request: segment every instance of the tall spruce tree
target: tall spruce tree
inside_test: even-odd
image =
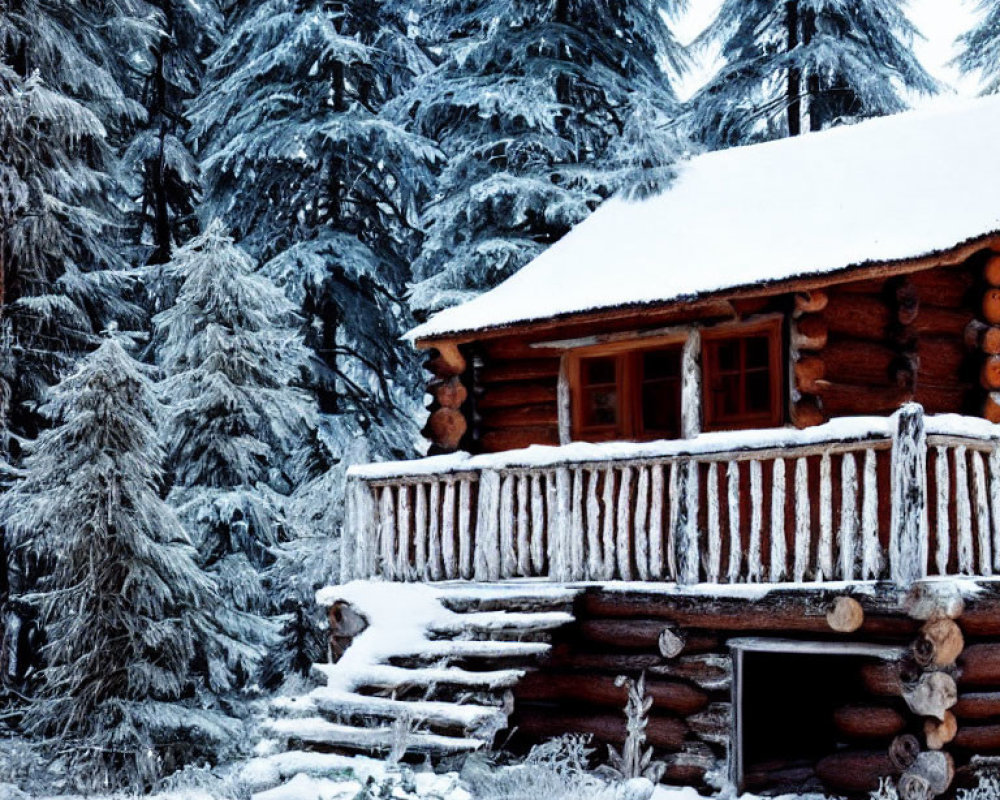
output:
[[[995,0],[979,0],[976,7],[981,16],[978,22],[968,31],[958,38],[962,51],[956,60],[961,70],[966,73],[979,72],[984,95],[1000,92],[1000,3]]]
[[[168,498],[195,539],[201,564],[217,579],[224,602],[216,614],[225,628],[243,641],[266,645],[273,641],[273,632],[267,620],[275,601],[262,576],[279,544],[293,535],[283,513],[284,498],[298,484],[305,448],[314,427],[313,399],[295,386],[303,377],[309,355],[296,330],[298,319],[292,303],[269,280],[254,272],[253,260],[224,233],[221,223],[213,222],[205,232],[177,251],[162,271],[179,286],[174,304],[153,318],[155,359],[165,375],[159,389],[169,408],[164,437],[167,444],[167,465],[174,485]],[[253,674],[256,664],[244,664],[244,675]]]
[[[196,207],[200,196],[200,176],[196,160],[186,140],[189,127],[186,106],[199,92],[203,76],[203,59],[221,33],[222,15],[214,0],[152,0],[159,9],[161,30],[149,51],[142,54],[145,77],[141,98],[147,118],[136,133],[123,157],[124,172],[129,181],[129,191],[135,202],[133,228],[136,244],[144,251],[143,256],[147,263],[161,264],[170,260],[174,246],[180,246],[197,233]]]
[[[434,200],[425,214],[428,237],[414,269],[413,306],[423,314],[458,302],[503,280],[552,243],[614,190],[654,190],[668,179],[677,144],[669,126],[678,109],[666,70],[681,70],[684,59],[663,18],[678,4],[656,0],[473,0],[424,3],[423,34],[444,57],[437,69],[423,76],[396,107],[400,120],[411,120],[416,131],[439,142],[449,159]]]
[[[906,92],[934,93],[938,84],[921,66],[911,47],[918,32],[905,15],[906,0],[857,0],[847,3],[836,0],[724,0],[716,19],[702,37],[702,43],[719,45],[723,66],[692,101],[692,125],[695,135],[712,148],[796,135],[806,129],[814,131],[845,121],[894,113],[906,109]]]
[[[422,62],[419,50],[409,41],[394,5],[378,0],[267,0],[239,5],[231,16],[230,28],[210,62],[205,88],[193,107],[193,134],[201,149],[207,186],[206,209],[224,220],[250,254],[301,309],[307,343],[314,354],[311,383],[318,396],[335,461],[345,453],[342,445],[364,431],[376,452],[406,454],[416,438],[413,402],[419,369],[397,339],[409,322],[403,295],[418,241],[414,212],[432,177],[430,168],[438,155],[433,145],[379,114],[386,100],[407,85]]]
[[[221,749],[237,730],[234,720],[196,704],[192,665],[206,666],[217,690],[229,686],[229,665],[250,648],[221,634],[214,619],[218,597],[213,580],[197,567],[189,538],[172,510],[161,500],[161,452],[157,427],[159,410],[150,382],[117,342],[108,340],[55,388],[42,411],[55,423],[30,446],[24,480],[0,499],[0,519],[23,559],[49,564],[30,599],[38,608],[47,636],[41,680],[25,711],[24,728],[47,743],[70,783],[88,790],[120,785],[142,788],[170,767]]]

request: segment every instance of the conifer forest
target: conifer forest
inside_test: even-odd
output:
[[[327,658],[327,637],[314,592],[338,578],[346,469],[354,464],[426,454],[423,356],[402,337],[417,324],[506,280],[614,194],[640,198],[668,188],[681,161],[700,152],[795,136],[905,110],[944,89],[913,49],[921,35],[902,0],[722,0],[708,26],[688,42],[674,33],[691,0],[0,0],[0,660],[0,791],[5,797],[174,792],[185,781],[221,796],[250,796],[217,776],[259,754],[261,709]],[[423,789],[381,777],[355,797],[616,798],[576,768],[579,745],[565,744],[530,761],[540,783],[482,771],[454,786]],[[983,94],[1000,90],[1000,1],[978,0],[971,27],[954,43],[954,68],[976,78]],[[695,92],[677,88],[707,58],[713,67]]]

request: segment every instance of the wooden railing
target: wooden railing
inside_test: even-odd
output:
[[[1000,568],[1000,436],[986,421],[952,415],[925,418],[919,405],[908,405],[890,417],[841,418],[807,430],[778,429],[705,434],[690,440],[647,443],[572,444],[472,457],[463,454],[353,468],[349,473],[348,518],[342,549],[342,579],[379,576],[392,580],[498,580],[540,576],[559,581],[672,581],[680,584],[875,580],[888,579],[905,584],[930,574],[988,575]]]

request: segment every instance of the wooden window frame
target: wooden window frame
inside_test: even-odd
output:
[[[710,431],[779,427],[783,425],[785,420],[782,321],[780,317],[775,316],[762,320],[740,324],[701,329],[702,400],[701,405],[703,430]],[[721,341],[744,339],[766,333],[769,340],[768,350],[771,404],[769,411],[742,415],[738,417],[715,418],[710,400],[712,388],[713,368],[709,354],[710,346]]]
[[[639,377],[639,360],[644,353],[667,348],[677,348],[681,359],[680,390],[683,403],[683,348],[688,334],[685,332],[639,340],[629,340],[578,348],[566,354],[570,412],[570,433],[573,441],[649,440],[641,430],[642,404],[641,381]],[[616,373],[619,408],[619,423],[614,426],[594,426],[588,427],[584,425],[582,362],[588,358],[617,357]],[[677,420],[677,436],[683,436],[682,416]]]

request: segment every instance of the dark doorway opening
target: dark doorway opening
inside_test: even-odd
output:
[[[781,794],[793,792],[824,792],[824,787],[816,773],[817,762],[849,746],[835,724],[835,711],[865,702],[867,695],[862,676],[862,665],[880,661],[879,657],[861,653],[826,651],[820,643],[811,652],[805,642],[796,647],[788,652],[772,646],[761,650],[745,649],[738,653],[740,677],[738,683],[736,740],[733,745],[737,773],[734,777],[742,790],[762,794]]]

